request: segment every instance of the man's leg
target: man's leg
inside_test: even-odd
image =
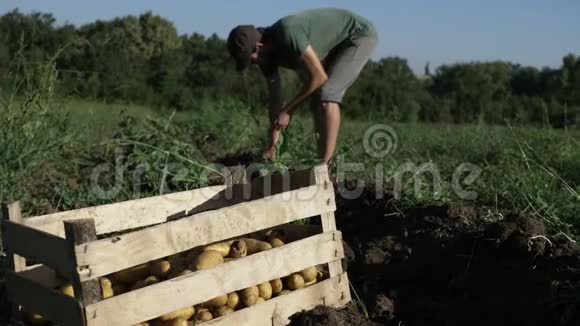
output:
[[[320,102],[322,120],[321,137],[319,141],[321,154],[324,163],[328,164],[334,154],[336,147],[340,126],[340,107],[338,103],[326,101]]]
[[[321,101],[320,96],[320,92],[316,92],[310,99],[310,112],[311,112],[314,125],[314,134],[316,141],[317,149],[319,154],[322,155],[323,151],[323,144],[322,144],[324,124],[323,123],[324,121],[320,105]]]
[[[373,37],[367,37],[355,40],[347,46],[338,50],[329,61],[328,70],[327,68],[328,79],[321,89],[319,107],[322,114],[321,132],[321,156],[325,163],[329,163],[333,156],[335,151],[340,127],[340,106],[343,97],[346,91],[358,77],[360,73],[370,58],[377,44],[377,39]]]

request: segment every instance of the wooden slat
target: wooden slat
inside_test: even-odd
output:
[[[28,311],[32,311],[40,314],[46,317],[46,318],[63,326],[76,326],[83,325],[84,319],[80,304],[73,298],[43,286],[33,281],[15,273],[10,271],[7,273],[6,286],[7,294],[10,300],[21,305]]]
[[[335,210],[334,194],[331,189],[324,189],[320,186],[315,185],[278,195],[225,208],[215,211],[210,211],[127,234],[82,245],[75,248],[78,266],[87,266],[89,272],[80,276],[85,280],[102,276],[147,262],[191,249],[198,246],[239,236],[278,225],[313,216],[326,212]]]
[[[317,184],[322,184],[325,188],[332,189],[334,195],[333,185],[331,181],[328,169],[326,165],[321,165],[314,168],[315,179]],[[337,228],[333,210],[332,212],[325,212],[321,214],[321,221],[323,232],[330,232],[338,229]],[[343,270],[341,261],[333,261],[328,264],[328,266],[330,277],[333,277],[337,275],[342,274]]]
[[[23,219],[23,223],[29,226],[64,238],[63,221],[74,219],[94,218],[96,224],[97,234],[102,234],[115,232],[152,225],[164,222],[168,216],[203,203],[224,189],[223,185],[209,187],[159,196],[140,199],[105,205],[73,210]]]
[[[181,211],[169,216],[168,220],[174,220],[208,211],[236,205],[247,201],[260,199],[282,193],[310,186],[316,184],[314,177],[314,169],[307,169],[293,172],[276,173],[258,177],[253,180],[249,183],[237,184],[233,184],[216,194],[210,199],[196,206],[192,206],[185,210]],[[254,171],[243,171],[250,174]]]
[[[262,326],[279,326],[289,324],[289,317],[300,311],[312,309],[319,305],[324,305],[336,308],[342,308],[351,300],[350,296],[348,279],[345,273],[306,288],[298,290],[286,295],[269,300],[264,303],[243,309],[227,316],[204,323],[199,324],[205,326],[239,326],[243,325]]]
[[[68,281],[58,276],[58,274],[52,269],[44,265],[37,265],[24,271],[19,272],[18,275],[35,282],[45,287],[50,288],[55,288],[60,286],[64,284]]]
[[[11,251],[27,258],[46,265],[54,269],[64,276],[69,278],[76,273],[76,267],[72,250],[65,239],[53,235],[39,230],[28,227],[22,224],[14,223],[10,221],[3,220],[5,248]]]
[[[315,236],[216,266],[212,268],[186,275],[111,298],[105,300],[86,307],[87,321],[88,326],[106,325],[111,326],[126,326],[152,319],[166,313],[203,302],[223,294],[235,291],[273,279],[283,277],[302,269],[342,258],[343,254],[340,231]]]

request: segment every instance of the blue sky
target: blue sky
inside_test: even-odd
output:
[[[79,0],[1,0],[0,5],[0,14],[18,8],[23,12],[40,11],[53,13],[60,23],[67,22],[78,24],[130,14],[137,14],[150,10],[167,18],[174,22],[180,33],[198,32],[208,35],[215,32],[224,38],[233,25],[242,24],[269,25],[282,16],[305,9],[319,7],[339,7],[351,9],[373,21],[380,33],[380,46],[374,58],[395,55],[405,57],[416,71],[421,72],[427,60],[433,68],[442,63],[462,61],[502,59],[534,66],[559,66],[563,56],[570,52],[580,54],[580,1],[574,0],[382,0],[349,1],[303,0],[280,1],[252,0],[235,1],[217,0],[142,0],[138,1],[110,0],[87,1]]]

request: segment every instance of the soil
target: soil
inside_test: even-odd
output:
[[[291,325],[427,325],[431,326],[444,325],[580,325],[580,251],[577,245],[563,238],[548,239],[537,235],[547,235],[541,220],[511,214],[494,221],[486,210],[460,205],[421,207],[399,212],[389,207],[388,199],[374,200],[369,192],[360,198],[346,201],[337,195],[337,225],[343,234],[347,255],[345,266],[360,300],[356,300],[353,292],[353,302],[340,312],[324,306],[293,316]],[[360,301],[364,303],[369,318],[364,315]]]

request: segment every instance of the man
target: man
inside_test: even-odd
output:
[[[264,151],[264,157],[269,160],[274,156],[275,148],[280,132],[289,126],[292,116],[305,101],[312,96],[311,109],[314,114],[316,128],[319,135],[319,150],[324,163],[329,163],[335,151],[340,124],[340,107],[344,94],[356,79],[376,48],[378,40],[376,30],[370,21],[350,11],[341,9],[312,9],[282,18],[268,28],[257,28],[251,25],[241,25],[233,29],[228,38],[228,50],[236,62],[238,71],[246,69],[251,63],[259,65],[267,81],[269,92],[269,106],[272,135],[271,145]],[[286,105],[282,107],[280,78],[278,70],[280,67],[294,70],[304,77],[304,85],[299,93]]]

